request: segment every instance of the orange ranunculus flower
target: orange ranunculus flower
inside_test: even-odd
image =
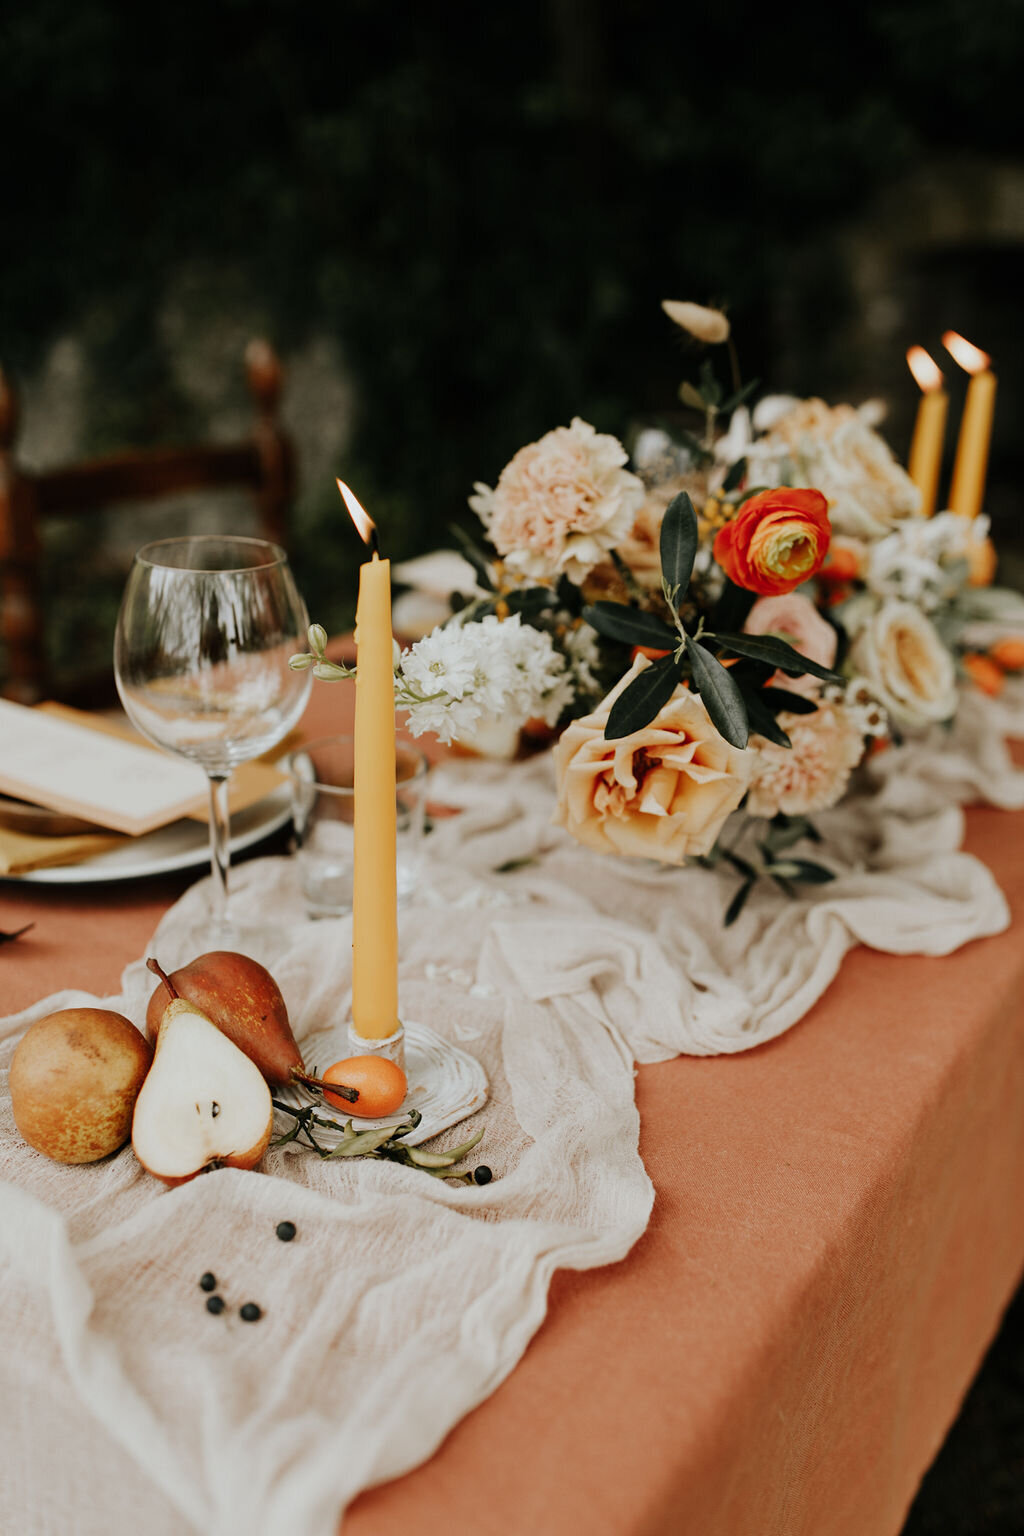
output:
[[[990,648],[989,653],[993,660],[1005,671],[1016,672],[1024,669],[1024,637],[1008,636],[995,642]]]
[[[829,548],[831,533],[825,496],[819,490],[782,487],[751,497],[742,507],[736,518],[719,531],[714,542],[714,557],[737,586],[764,595],[786,594],[815,574],[821,568]]]
[[[1003,671],[990,656],[977,653],[967,653],[962,658],[962,665],[976,688],[986,695],[997,696],[1003,689],[1005,678]]]

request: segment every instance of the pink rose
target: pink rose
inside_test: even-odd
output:
[[[837,648],[837,636],[835,631],[821,616],[812,602],[802,595],[793,593],[760,598],[751,609],[744,626],[746,634],[779,636],[802,655],[822,666],[831,668],[835,660]]]

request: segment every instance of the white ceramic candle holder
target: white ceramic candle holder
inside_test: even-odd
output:
[[[393,1115],[377,1119],[361,1118],[354,1122],[361,1130],[398,1123],[414,1109],[423,1117],[416,1129],[402,1139],[409,1144],[420,1144],[470,1116],[482,1107],[488,1096],[488,1082],[482,1067],[473,1056],[446,1041],[425,1025],[410,1021],[384,1040],[369,1040],[355,1033],[351,1026],[337,1028],[303,1042],[307,1068],[318,1076],[334,1062],[354,1055],[384,1055],[400,1064],[408,1077],[408,1091],[401,1109]],[[280,1090],[281,1100],[303,1106],[316,1101],[319,1117],[337,1122],[337,1138],[351,1113],[328,1105],[299,1085]],[[318,1126],[317,1138],[330,1145],[333,1133]]]
[[[400,1023],[392,1035],[379,1039],[369,1039],[359,1034],[350,1022],[347,1029],[347,1034],[349,1050],[347,1054],[352,1056],[365,1055],[382,1056],[398,1065],[402,1070],[406,1071],[405,1038],[405,1027]]]

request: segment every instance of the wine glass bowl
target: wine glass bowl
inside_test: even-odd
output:
[[[278,546],[253,538],[201,535],[157,541],[142,548],[136,555],[123,598],[115,635],[114,671],[121,702],[135,726],[158,747],[199,764],[209,776],[211,792],[211,856],[214,878],[214,918],[225,923],[227,856],[227,778],[234,767],[269,750],[297,724],[308,697],[312,675],[289,668],[289,656],[304,648],[308,617],[284,553]]]

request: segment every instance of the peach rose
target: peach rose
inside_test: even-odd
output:
[[[765,595],[786,594],[815,574],[824,562],[829,546],[831,534],[826,499],[819,490],[782,487],[755,495],[745,502],[734,520],[721,529],[714,540],[714,557],[737,586]]]
[[[538,441],[521,448],[501,473],[496,488],[478,482],[468,502],[481,518],[496,549],[512,571],[535,580],[550,581],[564,572],[577,585],[631,530],[637,510],[645,496],[640,478],[623,468],[628,455],[614,436],[597,433],[593,426],[575,417],[570,426],[553,429]]]
[[[649,858],[673,865],[710,851],[728,815],[739,805],[750,781],[753,754],[733,748],[717,733],[700,698],[680,686],[650,725],[620,740],[606,741],[604,732],[613,701],[649,663],[642,656],[592,714],[570,723],[554,750],[559,800],[553,821],[566,827],[576,840],[600,852]]]
[[[956,710],[958,696],[955,669],[951,655],[930,620],[917,607],[900,600],[889,600],[871,617],[857,635],[850,652],[854,668],[865,678],[873,693],[898,725],[914,728],[949,719]]]
[[[814,714],[800,715],[783,712],[776,718],[792,742],[790,749],[758,737],[752,738],[755,762],[747,809],[753,816],[770,818],[781,812],[795,817],[834,806],[845,792],[851,772],[864,755],[864,740],[856,720],[839,702],[825,701]]]

